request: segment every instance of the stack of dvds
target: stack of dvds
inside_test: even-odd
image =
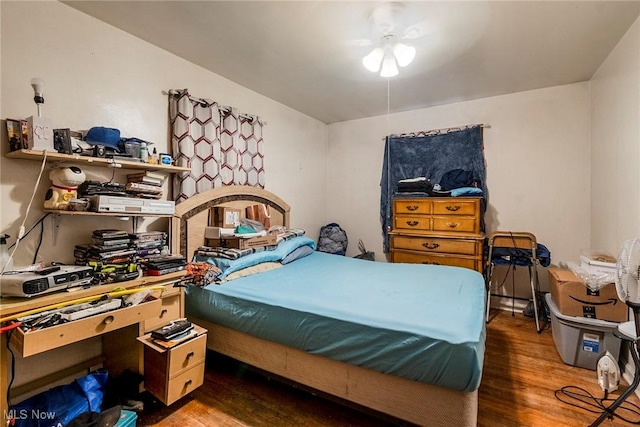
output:
[[[160,254],[162,249],[166,244],[167,233],[160,231],[150,231],[146,232],[141,232],[129,234],[131,240],[132,246],[136,251],[136,258],[139,260],[147,259]]]
[[[108,229],[93,230],[92,237],[92,243],[86,244],[76,245],[74,253],[76,264],[85,265],[92,261],[102,264],[123,264],[130,263],[136,253],[136,249],[131,247],[131,240],[128,233],[122,230]]]
[[[143,263],[147,275],[157,276],[184,270],[187,263],[185,256],[179,255],[163,255],[150,259]]]
[[[127,177],[128,181],[125,187],[128,194],[134,197],[148,198],[153,199],[161,199],[163,194],[162,186],[166,178],[163,174],[147,171],[133,174],[128,174]]]

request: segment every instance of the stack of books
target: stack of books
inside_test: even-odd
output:
[[[141,232],[129,234],[131,240],[132,246],[136,251],[136,258],[140,261],[161,253],[162,248],[167,244],[167,233],[160,231],[149,231],[147,232]]]
[[[163,194],[162,187],[166,178],[165,174],[148,171],[141,172],[127,175],[128,182],[125,187],[127,194],[136,197],[155,199],[161,199]]]

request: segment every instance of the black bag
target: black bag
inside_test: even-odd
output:
[[[364,245],[362,240],[360,239],[358,243],[358,247],[361,252],[361,253],[353,257],[355,258],[372,261],[375,261],[375,252],[369,251],[367,251]]]
[[[331,223],[321,227],[320,234],[317,247],[317,251],[340,255],[345,255],[347,250],[348,240],[346,232],[336,223]]]
[[[440,183],[441,189],[446,191],[464,187],[471,187],[475,183],[473,172],[465,170],[459,169],[455,169],[447,172],[442,176]]]

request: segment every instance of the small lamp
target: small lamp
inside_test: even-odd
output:
[[[54,147],[53,130],[51,119],[42,116],[42,112],[41,108],[44,101],[44,81],[38,77],[31,80],[31,85],[34,91],[34,101],[37,106],[37,116],[32,116],[27,118],[28,132],[27,148],[30,149],[48,151],[56,151]]]

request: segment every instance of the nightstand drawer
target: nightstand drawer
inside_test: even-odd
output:
[[[479,268],[478,264],[479,260],[472,258],[457,257],[450,255],[428,254],[424,254],[400,251],[393,251],[393,263],[409,263],[433,265],[441,265],[461,267],[472,269],[477,269]]]
[[[166,404],[169,405],[202,385],[204,381],[204,377],[205,363],[203,362],[189,370],[168,381],[166,392]]]
[[[161,305],[154,316],[144,321],[144,333],[151,331],[170,322],[171,320],[183,317],[181,309],[182,305],[181,300],[182,295],[180,289],[174,288],[177,292],[172,292],[168,295],[163,293],[161,299]]]
[[[185,343],[170,351],[168,368],[169,378],[171,378],[180,372],[188,369],[200,363],[204,362],[206,353],[206,334],[200,336]]]
[[[194,324],[195,337],[174,345],[168,348],[156,342],[147,334],[139,339],[144,345],[144,364],[145,388],[164,403],[168,405],[201,385],[203,381],[206,352],[207,331],[203,328]]]
[[[478,200],[458,200],[454,197],[449,200],[437,200],[433,201],[433,215],[470,215],[474,216],[478,211]]]
[[[431,218],[427,216],[413,215],[398,215],[394,217],[394,229],[415,230],[422,231],[426,231],[431,230]]]
[[[397,214],[427,214],[431,213],[431,201],[424,200],[408,199],[409,200],[395,199],[394,202],[394,212]]]
[[[431,237],[392,236],[394,249],[404,249],[418,251],[423,251],[447,253],[452,254],[475,255],[479,247],[474,240],[464,240],[448,239]]]
[[[479,224],[477,219],[472,217],[462,217],[451,216],[447,217],[432,217],[432,230],[435,231],[458,232],[477,233],[479,228]]]
[[[160,310],[161,300],[153,300],[133,306],[123,308],[58,325],[34,331],[25,332],[18,328],[14,335],[17,348],[21,350],[21,355],[25,357],[103,334],[143,321],[148,318],[153,316]]]

